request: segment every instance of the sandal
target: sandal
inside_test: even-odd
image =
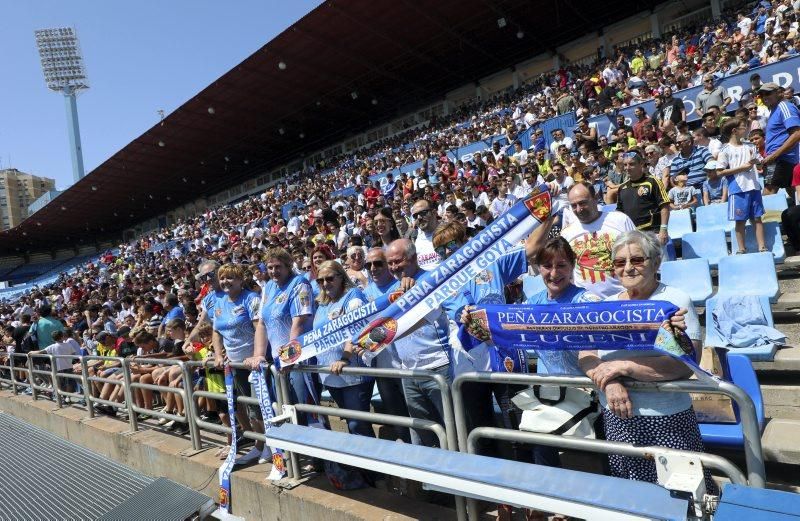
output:
[[[226,459],[230,451],[231,447],[229,446],[223,446],[216,451],[214,455],[218,458],[223,460]]]
[[[758,252],[770,252],[770,250],[766,248],[759,248]]]
[[[746,250],[739,250],[735,252],[735,255],[739,255],[746,254]]]

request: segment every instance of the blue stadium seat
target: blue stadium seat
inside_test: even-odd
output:
[[[533,276],[529,275],[525,275],[522,277],[523,285],[523,292],[526,298],[529,298],[533,295],[540,292],[546,288],[541,275]]]
[[[759,431],[763,431],[764,423],[764,406],[760,386],[751,362],[746,356],[728,353],[727,358],[732,383],[743,389],[754,402]],[[699,427],[704,444],[710,446],[732,448],[742,448],[744,441],[738,408],[734,407],[738,423],[700,423]]]
[[[703,231],[713,229],[722,229],[729,233],[734,228],[734,222],[728,220],[728,208],[726,204],[713,204],[706,206],[701,206],[696,209],[696,221],[697,231]]]
[[[763,521],[796,520],[800,511],[800,495],[786,491],[754,488],[729,483],[724,486],[719,505],[714,514],[714,521]]]
[[[696,259],[691,259],[663,262],[660,269],[661,281],[665,284],[682,290],[688,294],[696,305],[701,304],[713,294],[713,289],[708,260],[696,257]]]
[[[728,248],[726,235],[724,231],[720,229],[713,229],[711,230],[701,231],[685,234],[682,239],[682,259],[692,259],[701,258],[706,259],[712,268],[716,268],[721,258],[728,256]]]
[[[775,263],[783,263],[785,259],[786,255],[784,244],[781,234],[780,222],[764,222],[764,226],[765,242],[767,247],[773,254]],[[755,236],[755,228],[748,224],[745,228],[745,246],[748,252],[757,252],[758,248]],[[731,234],[731,247],[734,252],[738,251],[739,247],[735,232]]]
[[[730,295],[728,294],[767,296],[773,304],[777,301],[780,291],[774,264],[773,254],[769,252],[763,252],[729,256],[719,260],[719,272],[718,295]]]
[[[694,231],[692,226],[691,215],[691,209],[686,209],[670,211],[670,214],[668,224],[668,234],[670,238],[680,240],[686,233],[690,233]]]
[[[781,189],[784,193],[779,193],[763,196],[763,202],[764,208],[766,212],[771,212],[769,211],[777,212],[779,216],[782,211],[788,208],[788,203],[785,190]]]
[[[567,514],[574,514],[576,506],[581,506],[581,513],[603,512],[602,518],[613,519],[616,512],[621,517],[666,520],[686,519],[687,503],[659,485],[651,483],[538,465],[391,441],[290,424],[283,424],[266,429],[265,435],[268,445],[286,450],[361,468],[366,468],[407,479],[425,482],[434,487],[491,499],[495,502],[506,502],[534,508],[541,504],[541,498],[547,498],[550,504]]]
[[[718,347],[726,347],[726,342],[721,336],[713,321],[713,312],[719,297],[716,296],[706,301],[706,327],[705,332],[704,345]],[[753,361],[772,361],[779,346],[773,343],[767,345],[741,348],[729,348],[730,352],[746,356]],[[769,300],[766,296],[759,297],[762,310],[766,319],[768,326],[774,327],[774,321]]]

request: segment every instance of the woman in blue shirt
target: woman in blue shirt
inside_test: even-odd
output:
[[[240,265],[228,263],[218,269],[217,278],[224,296],[217,298],[210,316],[213,326],[212,344],[214,348],[215,364],[217,368],[222,368],[228,362],[240,363],[253,356],[256,325],[259,317],[260,298],[258,294],[244,288],[245,271]],[[247,410],[249,418],[242,414],[236,415],[242,423],[243,430],[252,430],[263,433],[263,423],[259,405],[248,405]],[[248,378],[250,373],[249,369],[237,369],[233,369],[235,393],[239,396],[252,396],[251,388]],[[248,464],[259,459],[263,446],[263,442],[257,442],[255,447],[247,454],[236,460],[236,464]]]
[[[345,352],[344,343],[316,355],[319,365],[330,365],[334,374],[320,374],[321,382],[328,390],[339,408],[369,412],[374,381],[371,377],[342,374],[341,369],[346,365],[363,366],[359,358],[349,351]],[[327,322],[356,309],[367,303],[367,299],[361,290],[353,285],[343,266],[335,261],[326,261],[319,266],[316,279],[320,287],[320,292],[317,298],[318,305],[314,318],[313,329],[319,329]],[[348,423],[349,433],[375,437],[372,425],[368,422],[350,419]]]
[[[539,272],[546,288],[529,297],[525,304],[562,304],[597,301],[599,299],[573,283],[572,276],[576,261],[576,255],[566,240],[560,236],[548,240],[536,255],[535,262],[539,268]],[[537,360],[537,374],[558,374],[583,376],[583,372],[578,364],[578,351],[554,350],[536,350]],[[553,447],[537,445],[533,447],[534,463],[548,466],[561,467],[558,449]]]

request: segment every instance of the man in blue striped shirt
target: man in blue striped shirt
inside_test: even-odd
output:
[[[680,153],[674,158],[670,167],[670,177],[672,178],[680,172],[684,170],[688,171],[688,178],[687,185],[699,191],[702,191],[702,185],[706,178],[704,167],[707,162],[713,159],[709,150],[705,147],[693,145],[693,137],[689,134],[679,134],[676,141]]]
[[[798,152],[798,143],[800,143],[800,112],[797,107],[788,101],[782,99],[782,88],[774,82],[762,84],[759,90],[762,100],[771,111],[766,126],[766,157],[762,160],[765,167],[765,187],[764,194],[776,193],[781,188],[791,189],[791,182],[793,169],[800,159]]]

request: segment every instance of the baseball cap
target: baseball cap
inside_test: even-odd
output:
[[[762,84],[758,90],[760,92],[772,92],[780,89],[781,87],[776,83],[772,82],[768,82],[763,84]]]
[[[710,160],[705,164],[704,169],[707,170],[715,170],[719,169],[719,166],[716,160]]]

